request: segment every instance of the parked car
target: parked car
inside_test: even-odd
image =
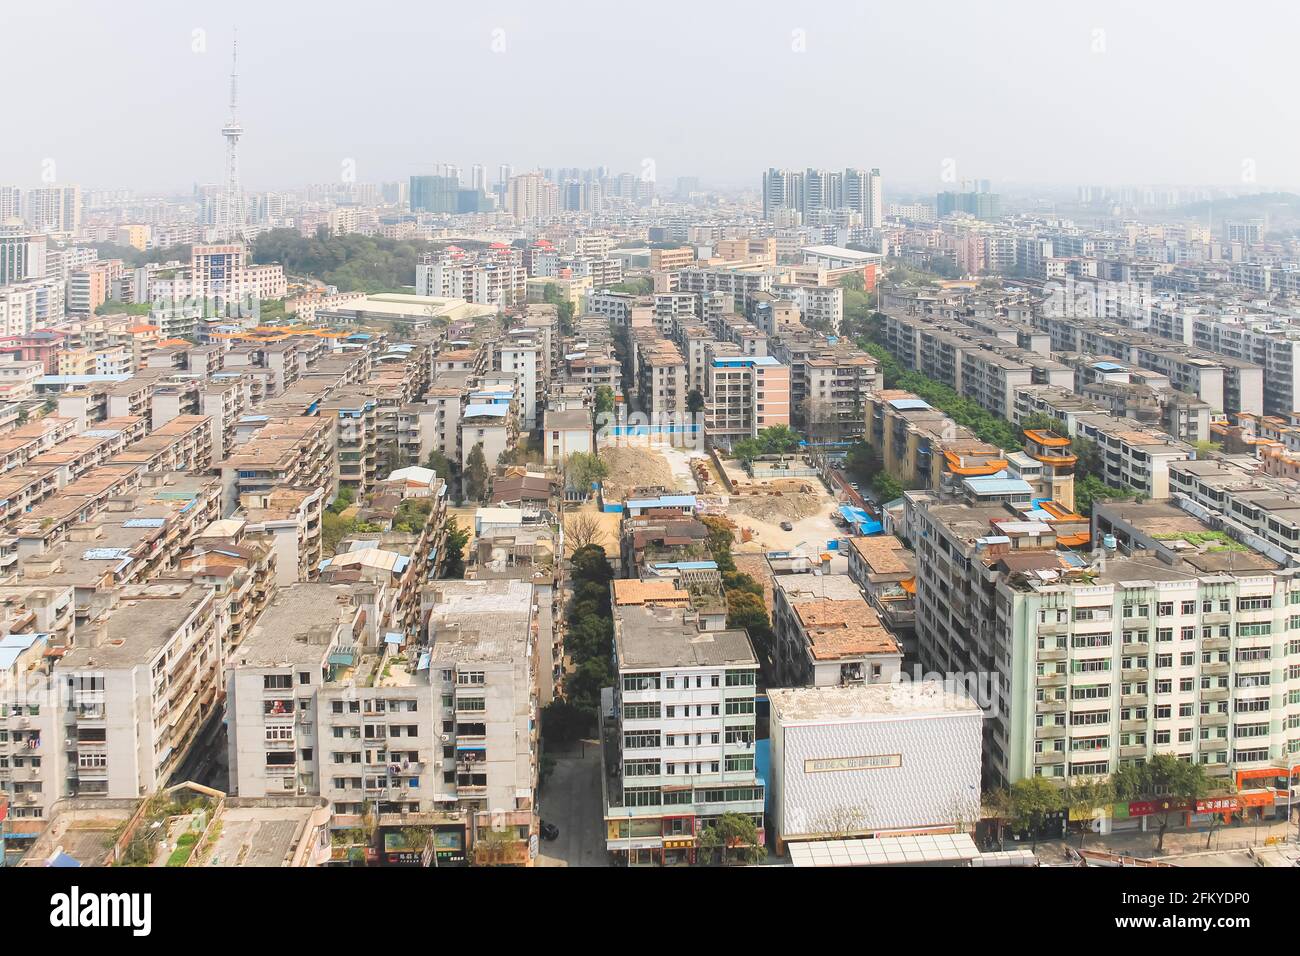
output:
[[[782,521],[779,526],[781,530],[789,532],[793,530],[793,524],[789,521]]]
[[[559,827],[553,824],[543,821],[540,826],[540,834],[543,839],[549,841],[553,841],[557,839],[559,835]]]

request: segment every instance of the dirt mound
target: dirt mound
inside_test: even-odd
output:
[[[822,509],[822,500],[818,495],[809,493],[736,496],[730,497],[730,511],[747,515],[762,521],[774,524],[784,520],[797,521],[816,514]]]
[[[677,487],[677,481],[670,466],[662,454],[650,448],[630,446],[600,448],[599,455],[608,468],[608,474],[602,481],[609,497],[616,498],[624,496],[634,488],[660,486],[671,489]]]

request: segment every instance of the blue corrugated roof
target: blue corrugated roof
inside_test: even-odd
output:
[[[165,523],[165,518],[131,518],[123,522],[123,527],[134,528],[155,528],[162,527]]]
[[[986,478],[967,478],[964,483],[973,491],[979,494],[1032,494],[1032,486],[1023,480],[1007,478],[988,477]]]
[[[404,640],[404,635],[399,632],[394,632],[390,631],[385,635],[384,642],[387,644],[395,644],[400,645]]]
[[[890,400],[889,404],[897,410],[928,410],[932,408],[930,404],[920,399],[901,399]]]
[[[464,417],[506,417],[509,413],[509,406],[505,404],[490,405],[486,404],[472,404],[467,406],[464,413]]]
[[[736,368],[750,366],[778,366],[783,364],[773,356],[745,356],[741,357],[730,357],[713,359],[713,368]]]
[[[695,507],[697,498],[693,495],[663,495],[656,498],[640,499],[631,499],[626,502],[627,507],[631,508],[636,507],[640,508],[649,507]]]
[[[17,634],[9,634],[0,640],[0,648],[15,648],[26,649],[32,646],[38,640],[48,635],[40,633],[21,633]]]
[[[82,556],[84,560],[118,560],[129,557],[130,553],[129,549],[119,548],[97,548],[84,551]]]

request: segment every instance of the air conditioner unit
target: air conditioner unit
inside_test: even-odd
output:
[[[441,739],[444,743],[445,742],[449,741],[450,738],[448,734],[443,734],[441,735]]]

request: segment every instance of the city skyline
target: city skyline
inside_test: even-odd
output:
[[[768,166],[879,166],[896,190],[939,191],[965,179],[990,179],[1009,189],[1096,183],[1218,186],[1246,191],[1292,185],[1286,157],[1296,151],[1300,134],[1264,114],[1267,90],[1285,82],[1284,30],[1265,32],[1248,64],[1231,56],[1249,24],[1197,18],[1180,6],[1177,32],[1169,30],[1168,14],[1102,3],[1081,16],[1022,6],[993,13],[967,11],[859,7],[810,12],[781,6],[698,8],[669,3],[636,30],[620,30],[619,13],[582,2],[551,15],[513,3],[449,18],[379,2],[360,21],[342,6],[324,3],[318,16],[236,2],[223,7],[220,23],[198,8],[169,6],[145,21],[119,19],[92,5],[69,1],[7,12],[15,72],[41,70],[41,51],[56,42],[67,46],[64,68],[43,90],[44,110],[25,118],[26,135],[0,149],[0,182],[68,182],[170,193],[225,179],[215,130],[225,120],[230,48],[240,27],[245,190],[283,189],[352,176],[359,182],[403,180],[443,162],[524,170],[564,165],[597,166],[649,175],[664,185],[691,175],[709,186],[757,190],[757,173]],[[643,121],[637,94],[644,89],[675,106],[660,127]],[[590,21],[599,12],[610,42],[594,44],[566,24]],[[1177,85],[1145,112],[1107,107]],[[509,125],[483,104],[513,99],[519,108]],[[721,64],[726,80],[712,91],[701,79]],[[928,56],[916,61],[908,51],[923,30]],[[101,94],[88,110],[85,91],[93,85]],[[719,105],[732,114],[725,126],[715,122]],[[1218,82],[1216,70],[1232,70],[1233,82]],[[86,28],[65,33],[69,17]]]

